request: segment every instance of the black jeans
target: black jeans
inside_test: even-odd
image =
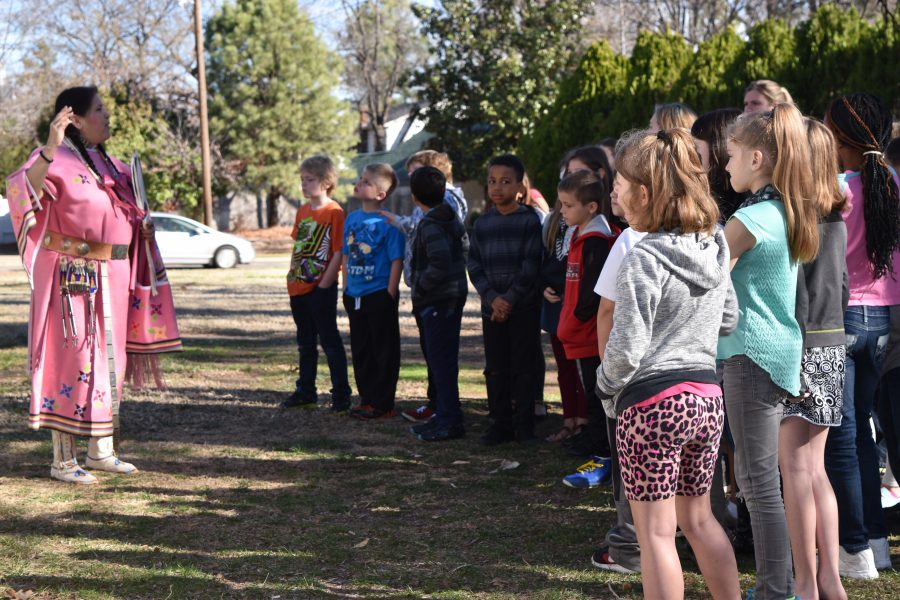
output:
[[[536,306],[513,312],[506,322],[494,322],[487,316],[482,316],[486,366],[484,371],[486,382],[490,417],[495,428],[517,432],[521,436],[533,436],[534,416],[534,405],[537,394],[536,388],[541,378],[535,369],[542,351],[540,339],[540,308]]]
[[[428,383],[427,392],[428,408],[435,412],[437,407],[436,400],[436,395],[434,379],[432,368],[429,362],[425,336],[421,317],[418,310],[413,310],[413,314],[419,333],[419,343],[424,358],[426,362],[426,366]]]
[[[455,426],[463,424],[463,415],[460,404],[458,383],[459,367],[459,348],[461,321],[463,308],[460,304],[440,307],[424,307],[417,312],[426,351],[426,356],[430,378],[434,382],[436,422],[444,426]]]
[[[296,388],[304,398],[313,399],[317,397],[316,380],[318,361],[318,340],[321,344],[327,358],[332,384],[331,393],[333,398],[341,401],[350,399],[351,391],[348,380],[346,352],[337,327],[336,317],[337,285],[325,289],[317,287],[308,294],[290,297],[291,312],[297,329],[296,336],[299,354],[299,376],[296,382]]]
[[[611,457],[611,443],[607,433],[607,417],[601,401],[596,392],[596,386],[597,370],[601,363],[600,357],[577,358],[577,364],[586,399],[588,424],[586,424],[585,429],[591,441],[592,451],[596,456]]]
[[[397,300],[385,289],[357,298],[344,295],[343,302],[349,318],[351,338],[351,353],[357,387],[362,404],[372,405],[376,410],[386,411],[393,410],[400,365],[400,338]]]

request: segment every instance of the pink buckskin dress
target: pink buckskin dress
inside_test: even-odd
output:
[[[61,144],[48,171],[43,190],[33,190],[24,173],[39,156],[36,149],[24,166],[8,178],[7,194],[17,243],[32,289],[29,323],[29,366],[33,378],[28,424],[32,429],[46,428],[80,436],[101,437],[113,435],[113,402],[121,397],[127,361],[126,348],[132,341],[141,353],[179,350],[181,346],[169,285],[161,289],[162,297],[138,293],[147,268],[146,246],[139,233],[144,212],[135,202],[129,167],[113,158],[116,174],[96,149],[87,150],[106,185],[102,186],[76,152]],[[50,231],[72,239],[75,246],[79,240],[127,246],[127,256],[94,262],[97,274],[94,294],[69,294],[72,315],[62,294],[60,265],[77,258],[46,248]],[[156,259],[159,255],[154,243],[149,245]]]

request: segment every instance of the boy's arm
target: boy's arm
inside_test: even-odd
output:
[[[402,258],[393,260],[391,264],[391,270],[387,290],[390,295],[396,300],[399,294],[399,283],[403,268],[403,261]]]
[[[336,281],[343,262],[342,262],[344,242],[344,232],[345,214],[342,208],[332,211],[331,223],[332,247],[333,252],[325,271],[319,282],[318,287],[325,288],[330,288]]]
[[[593,289],[599,277],[610,251],[610,241],[601,237],[593,237],[585,240],[582,256],[582,270],[576,305],[573,312],[575,317],[583,323],[595,319],[600,303],[600,296],[595,293]]]
[[[512,306],[516,305],[521,299],[537,286],[537,281],[543,257],[543,247],[540,222],[535,214],[533,218],[528,220],[528,225],[522,233],[525,240],[522,265],[510,288],[503,294],[503,298]]]
[[[427,292],[435,288],[444,281],[450,269],[451,259],[451,247],[449,241],[442,228],[423,222],[417,235],[424,243],[427,260],[427,266],[419,275],[417,284],[423,292]]]
[[[334,252],[325,271],[325,272],[319,282],[318,287],[323,288],[329,288],[336,282],[339,270],[341,269],[342,263],[342,252],[339,250]]]
[[[487,304],[491,304],[498,296],[497,292],[492,289],[484,271],[479,243],[478,226],[476,222],[476,227],[470,240],[469,254],[467,268],[470,279],[478,294]]]

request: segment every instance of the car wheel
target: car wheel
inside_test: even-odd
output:
[[[239,263],[239,258],[237,250],[230,246],[223,246],[217,250],[214,256],[213,262],[216,267],[226,269],[235,267]]]

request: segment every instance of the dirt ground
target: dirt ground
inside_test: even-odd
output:
[[[24,367],[29,289],[14,257],[0,256],[0,590],[34,590],[37,598],[205,598],[583,600],[589,598],[641,598],[640,577],[606,573],[591,566],[589,558],[615,517],[608,488],[580,491],[561,486],[560,478],[580,463],[553,445],[480,447],[476,439],[486,426],[478,300],[471,294],[463,322],[460,381],[467,421],[468,437],[433,446],[415,440],[402,419],[366,424],[327,411],[328,370],[320,365],[318,382],[322,409],[282,411],[278,407],[297,375],[294,329],[283,284],[287,256],[264,257],[256,264],[228,271],[198,268],[170,270],[186,350],[163,359],[169,389],[130,391],[122,409],[124,459],[134,462],[142,472],[130,477],[100,473],[98,486],[70,486],[49,480],[50,434],[25,429],[30,382]],[[418,405],[425,392],[425,372],[406,296],[401,306],[403,366],[397,400],[401,408]],[[852,598],[895,598],[900,579],[895,575],[849,587]],[[544,392],[553,414],[538,426],[543,435],[561,425],[551,358]],[[687,598],[707,598],[700,574],[686,562]],[[752,586],[752,559],[741,557],[743,588]],[[347,320],[338,321],[347,342]]]

